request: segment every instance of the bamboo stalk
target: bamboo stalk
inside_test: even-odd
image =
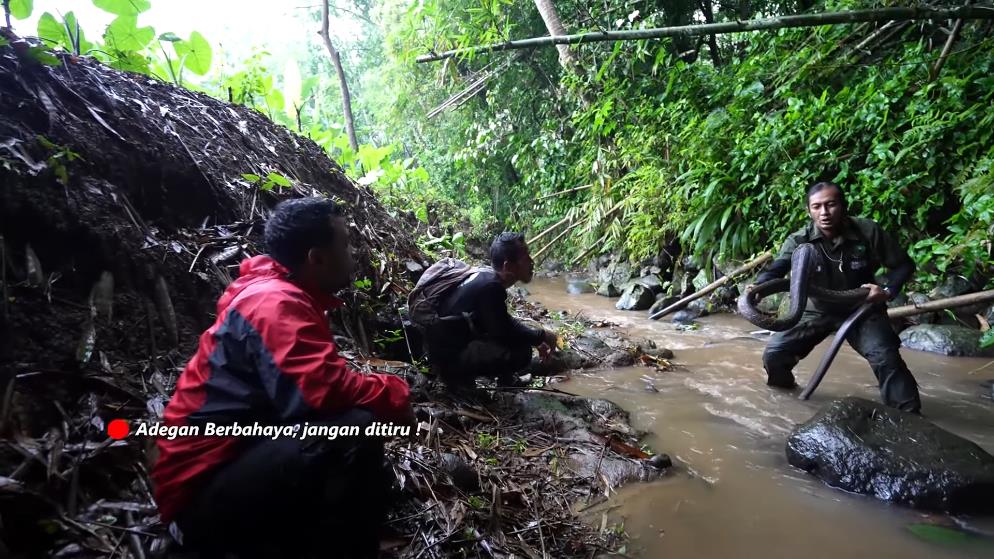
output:
[[[918,305],[907,305],[889,309],[887,313],[889,318],[899,318],[921,314],[928,312],[937,311],[991,301],[994,301],[994,289],[931,301]]]
[[[963,6],[956,8],[935,8],[923,6],[910,7],[892,7],[875,9],[811,14],[792,15],[750,20],[658,28],[583,33],[570,35],[537,37],[454,49],[442,52],[422,55],[415,60],[420,64],[472,53],[478,54],[510,50],[595,42],[652,39],[674,36],[686,37],[789,28],[798,28],[850,23],[922,20],[933,19],[994,19],[994,8],[987,6]]]
[[[583,185],[564,190],[541,196],[536,200],[539,201],[549,198],[555,197],[566,194],[591,188],[592,186],[591,184]]]
[[[547,228],[531,239],[526,242],[531,245],[570,219],[568,215],[558,222]]]
[[[930,80],[933,81],[938,78],[939,74],[947,59],[954,43],[957,39],[963,26],[964,20],[962,19],[957,19],[951,32],[942,50],[939,58],[931,70]]]
[[[735,269],[727,275],[709,284],[695,293],[683,298],[652,315],[648,318],[655,320],[682,308],[691,302],[714,291],[734,278],[752,270],[768,261],[772,258],[772,254],[768,252],[764,252],[752,260]]]
[[[564,234],[575,228],[583,223],[582,221],[578,221],[577,223],[573,224],[562,233],[538,251],[534,257],[534,261],[538,262],[542,254],[564,236]],[[617,211],[622,206],[625,201],[624,198],[615,204],[608,212],[604,214],[603,218],[609,217]]]
[[[541,248],[534,256],[534,262],[540,262],[542,257],[545,253],[545,252],[566,235],[574,229],[583,224],[583,221],[578,221],[566,228],[558,235]]]
[[[598,240],[586,249],[570,263],[573,267],[579,262],[586,257],[591,253],[597,248],[601,246],[608,236],[606,231]]]

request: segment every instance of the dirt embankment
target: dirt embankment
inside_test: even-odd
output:
[[[261,252],[260,234],[269,209],[283,197],[306,195],[333,195],[348,205],[359,276],[371,282],[346,294],[349,309],[333,318],[346,354],[358,368],[386,369],[405,376],[416,388],[416,409],[433,434],[413,443],[391,443],[399,485],[391,524],[398,536],[394,552],[403,556],[435,556],[477,546],[526,554],[543,549],[552,556],[586,556],[611,544],[606,536],[576,522],[571,505],[625,481],[653,477],[623,414],[608,403],[579,400],[560,393],[503,393],[474,402],[449,400],[417,369],[370,356],[379,346],[395,357],[408,342],[396,336],[396,311],[413,279],[411,270],[428,265],[405,224],[393,218],[368,189],[359,187],[313,142],[272,123],[255,111],[144,77],[112,70],[88,59],[59,55],[60,66],[44,66],[20,54],[16,45],[0,48],[0,437],[0,556],[97,556],[157,553],[166,541],[148,486],[143,440],[108,440],[105,425],[111,418],[157,420],[201,331],[212,323],[215,298],[236,273],[240,259]],[[264,190],[244,179],[243,174],[286,177],[291,186]],[[467,467],[475,472],[476,484],[468,482]]]

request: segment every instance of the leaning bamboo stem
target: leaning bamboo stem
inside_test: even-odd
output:
[[[959,18],[955,23],[953,28],[942,50],[939,58],[933,67],[931,71],[930,79],[933,81],[938,78],[939,74],[949,55],[952,47],[959,35],[963,26],[964,20]]]
[[[566,233],[575,228],[583,223],[582,221],[578,221],[577,223],[573,224],[562,233],[546,245],[534,255],[534,260],[537,262],[544,253],[547,250],[563,237]],[[604,214],[603,218],[608,218],[621,208],[625,201],[623,198],[613,206]]]
[[[936,19],[994,19],[994,8],[987,6],[964,6],[956,8],[937,8],[919,6],[915,7],[897,7],[839,12],[793,15],[751,20],[659,28],[586,33],[558,36],[547,36],[453,49],[439,53],[424,54],[416,59],[419,64],[472,53],[478,54],[519,49],[597,42],[654,39],[675,36],[691,37],[704,35],[819,26],[850,23],[888,21],[893,20],[902,21]]]
[[[772,257],[772,253],[766,252],[735,269],[727,275],[709,284],[695,293],[685,297],[652,315],[648,318],[655,320],[684,307],[689,303],[714,291],[718,288],[740,275],[744,274],[769,261]]]
[[[541,261],[542,256],[553,246],[566,235],[576,228],[582,225],[583,221],[578,221],[566,228],[558,235],[550,241],[535,254],[534,259],[537,262]]]
[[[907,305],[889,309],[887,314],[889,318],[900,318],[920,314],[987,302],[994,301],[994,289],[931,301],[918,305]]]
[[[569,220],[571,216],[567,216],[558,222],[547,228],[531,239],[527,241],[529,245],[534,243]]]
[[[572,267],[574,266],[595,251],[598,247],[602,246],[603,242],[607,239],[609,233],[605,232],[598,240],[586,249],[570,263]]]
[[[580,186],[567,189],[542,196],[536,199],[539,201],[549,198],[555,197],[591,188],[593,186],[590,184]]]

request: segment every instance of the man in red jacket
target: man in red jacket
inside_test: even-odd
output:
[[[216,322],[199,339],[199,348],[179,378],[164,418],[168,425],[241,424],[319,424],[364,427],[374,421],[413,424],[407,382],[390,374],[362,374],[349,369],[336,350],[325,312],[343,304],[331,294],[350,284],[352,266],[346,222],[335,202],[321,198],[287,200],[277,206],[264,231],[268,254],[243,260],[239,278],[229,286],[218,301]],[[230,552],[243,556],[288,556],[320,550],[324,557],[375,557],[389,479],[383,467],[383,441],[361,435],[357,437],[261,438],[194,436],[157,440],[159,455],[151,473],[161,517],[184,547],[212,554]]]

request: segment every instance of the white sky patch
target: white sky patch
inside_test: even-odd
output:
[[[237,60],[248,57],[255,50],[267,50],[277,58],[307,42],[319,42],[318,31],[319,23],[308,21],[301,6],[319,6],[321,2],[310,0],[151,0],[151,8],[138,16],[139,25],[154,27],[157,36],[170,31],[186,39],[192,31],[199,31],[216,50],[220,48]],[[60,22],[65,13],[73,11],[88,40],[98,39],[115,16],[94,6],[91,0],[34,0],[34,8],[30,19],[12,21],[16,33],[23,36],[36,36],[38,20],[43,13],[50,12]],[[349,18],[333,18],[331,22],[331,35],[338,40],[350,42],[356,38],[357,28]]]

